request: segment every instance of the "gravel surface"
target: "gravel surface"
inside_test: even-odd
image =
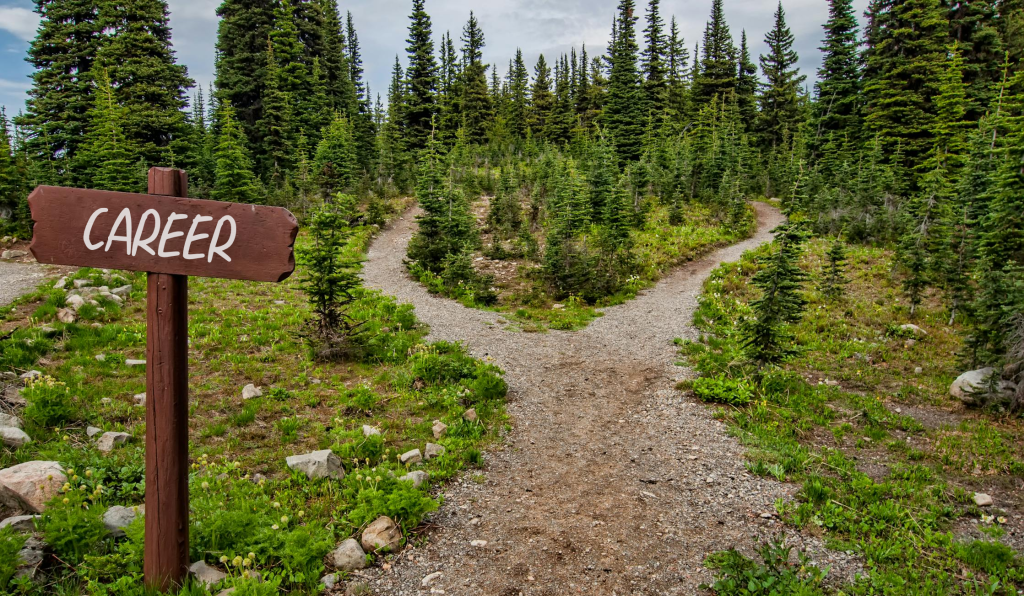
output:
[[[43,282],[47,274],[45,268],[36,264],[22,263],[0,260],[0,306],[9,304],[23,294],[34,289]]]
[[[758,539],[779,533],[783,527],[774,515],[774,500],[791,497],[798,487],[750,476],[743,465],[742,448],[707,408],[674,389],[675,382],[694,373],[676,365],[675,337],[697,338],[691,321],[703,280],[718,263],[738,259],[742,252],[771,239],[770,230],[784,219],[776,209],[757,202],[759,226],[756,236],[679,268],[631,302],[609,308],[583,331],[528,333],[507,330],[501,314],[466,308],[454,301],[433,295],[408,277],[402,262],[415,225],[412,212],[396,222],[372,244],[363,270],[366,283],[415,306],[418,318],[431,326],[430,340],[462,340],[476,357],[490,357],[506,371],[510,389],[508,410],[514,425],[503,446],[485,455],[486,469],[480,478],[471,471],[443,488],[444,504],[433,516],[427,543],[408,548],[383,565],[357,573],[353,580],[368,582],[376,594],[542,595],[585,594],[692,594],[712,576],[701,564],[709,552],[734,547],[750,554]],[[789,542],[814,554],[815,561],[832,567],[832,576],[847,580],[860,565],[850,556],[825,550],[817,539],[790,531]],[[441,572],[424,587],[424,576]]]

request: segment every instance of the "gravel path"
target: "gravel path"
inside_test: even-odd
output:
[[[370,248],[364,271],[365,283],[414,305],[419,319],[431,326],[431,340],[462,340],[476,357],[490,357],[506,371],[510,389],[508,410],[514,425],[502,448],[487,453],[483,478],[467,474],[444,488],[444,505],[431,519],[434,525],[426,544],[405,549],[393,562],[359,573],[377,594],[540,595],[693,594],[712,577],[702,564],[708,552],[734,547],[749,553],[757,538],[779,533],[781,525],[773,516],[775,499],[790,497],[797,487],[750,476],[743,467],[742,448],[708,408],[674,390],[675,382],[693,373],[676,365],[675,337],[696,338],[692,317],[704,279],[718,263],[738,259],[742,252],[770,240],[770,230],[784,219],[776,209],[756,202],[759,224],[756,236],[679,268],[631,302],[609,308],[583,331],[527,333],[506,330],[501,314],[466,308],[456,302],[433,295],[409,278],[402,263],[415,224],[411,212],[380,235]],[[791,536],[791,543],[818,553],[821,564],[833,565],[833,575],[845,575],[853,565],[840,553],[824,551],[813,537]],[[435,571],[442,573],[423,587],[422,579]]]
[[[46,269],[39,265],[6,261],[0,260],[0,306],[7,305],[25,293],[34,289],[46,278]]]

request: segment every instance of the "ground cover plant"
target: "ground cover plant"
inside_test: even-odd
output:
[[[425,329],[417,323],[411,307],[362,288],[348,288],[352,298],[343,311],[363,329],[356,357],[323,359],[320,342],[308,343],[304,332],[314,310],[301,291],[315,249],[312,236],[303,233],[298,241],[299,267],[294,277],[278,285],[196,278],[190,281],[190,556],[229,573],[216,590],[234,586],[238,593],[317,593],[328,552],[383,514],[400,524],[405,541],[417,541],[417,526],[440,502],[431,487],[468,466],[481,466],[480,448],[494,439],[504,426],[505,384],[497,367],[468,356],[459,344],[423,342]],[[80,310],[76,323],[59,323],[54,307],[62,305],[52,281],[4,311],[6,336],[0,343],[3,371],[41,370],[42,377],[8,382],[5,396],[25,398],[23,417],[32,442],[18,449],[0,449],[0,469],[31,460],[58,461],[65,469],[69,483],[52,499],[37,526],[51,547],[35,578],[14,578],[6,556],[0,570],[0,587],[14,594],[141,594],[143,519],[140,515],[121,539],[110,536],[101,519],[110,506],[139,507],[144,497],[144,410],[133,397],[145,391],[145,367],[125,365],[128,359],[145,357],[145,276],[81,269],[64,280],[63,286],[122,283],[131,286],[123,301]],[[342,459],[344,479],[313,479],[284,465],[287,456],[328,448]],[[338,249],[341,262],[358,264],[375,226],[354,226]],[[124,446],[102,453],[85,432],[87,426],[131,434]],[[443,454],[418,464],[402,465],[398,456],[429,441],[444,446]],[[17,552],[25,536],[4,530],[0,534],[0,553]],[[400,478],[412,469],[429,472],[430,482],[418,488]],[[242,386],[252,382],[263,394],[243,400]],[[431,428],[438,419],[449,426],[439,439]],[[184,593],[207,594],[200,585],[191,585]],[[378,429],[380,434],[364,434],[363,424]],[[477,414],[469,420],[462,416],[470,408]]]
[[[864,575],[848,586],[826,581],[827,572],[806,561],[795,565],[783,542],[763,545],[756,560],[731,551],[712,555],[706,562],[719,576],[712,588],[718,594],[1017,594],[1024,586],[1021,529],[1024,506],[1018,487],[1024,476],[1024,419],[1003,409],[969,410],[949,395],[950,384],[961,371],[962,325],[950,321],[940,295],[928,293],[915,305],[908,303],[892,249],[854,245],[844,247],[845,267],[837,267],[835,240],[815,238],[797,263],[806,279],[799,290],[807,309],[789,325],[791,357],[775,365],[757,365],[757,352],[745,347],[754,301],[764,294],[752,282],[772,265],[778,247],[767,245],[715,270],[707,282],[694,320],[705,335],[697,342],[679,342],[685,359],[702,373],[691,385],[696,397],[706,402],[729,404],[716,411],[747,448],[747,467],[752,473],[796,484],[795,500],[776,502],[777,513],[791,528],[822,537],[829,548],[856,553],[864,563]],[[978,507],[974,493],[998,494],[997,507]],[[928,335],[900,325],[904,322],[918,325]],[[843,292],[831,291],[842,280]]]

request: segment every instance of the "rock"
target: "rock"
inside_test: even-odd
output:
[[[362,430],[364,437],[367,437],[375,435],[380,435],[381,433],[379,429],[375,427],[368,425],[363,425]]]
[[[340,571],[349,572],[356,570],[365,568],[367,566],[365,553],[357,540],[350,538],[342,542],[331,554],[331,559],[335,568]]]
[[[18,377],[22,380],[34,379],[43,375],[41,372],[36,370],[30,370],[22,374]]]
[[[104,293],[99,295],[107,300],[119,305],[123,303],[123,299],[119,296],[116,295],[109,292]]]
[[[17,532],[34,532],[36,528],[35,520],[41,517],[37,515],[21,515],[7,518],[1,521],[0,522],[0,530],[8,526]]]
[[[135,405],[140,406],[146,406],[146,392],[137,394],[133,395],[133,398],[135,402]]]
[[[87,288],[91,282],[90,280],[86,279],[77,279],[73,282],[75,289]]]
[[[96,360],[100,362],[104,362],[106,357],[105,358],[105,354],[97,354],[95,357]]]
[[[923,337],[928,335],[928,332],[918,326],[914,324],[903,324],[899,326],[901,330],[912,333],[917,337]]]
[[[445,454],[445,448],[441,445],[436,444],[428,442],[425,447],[424,455],[425,459],[429,460],[433,458]]]
[[[11,427],[0,427],[0,441],[6,446],[13,449],[19,448],[31,442],[31,438],[21,428]]]
[[[447,425],[436,419],[433,424],[432,429],[433,435],[435,439],[439,439],[446,435],[447,429]]]
[[[28,255],[27,251],[19,250],[7,250],[0,254],[0,258],[7,259],[13,259],[22,257]]]
[[[248,384],[243,387],[242,394],[242,398],[246,400],[262,396],[262,390],[252,384]]]
[[[908,339],[904,341],[904,347],[907,348],[913,347],[917,342],[917,340],[913,339]]]
[[[62,323],[69,324],[74,323],[77,317],[75,311],[69,308],[64,308],[57,311],[56,316],[58,321]]]
[[[113,401],[109,398],[103,397],[105,398],[101,398],[100,403],[103,405],[108,405]]]
[[[134,359],[127,359],[124,363],[128,366],[146,366],[146,360]]]
[[[123,298],[129,295],[132,289],[132,285],[126,285],[119,287],[112,290],[109,292],[112,294]]]
[[[471,546],[481,548],[486,546],[488,541],[484,540],[474,540],[470,542]]]
[[[60,464],[54,461],[30,461],[0,471],[0,501],[9,507],[33,513],[41,513],[45,508],[45,503],[58,493],[67,479]]]
[[[475,408],[470,408],[463,413],[463,419],[470,422],[477,422],[478,418],[477,412],[476,412]]]
[[[64,289],[64,285],[65,286],[67,281],[67,277],[63,276],[56,281],[53,287],[53,289]]]
[[[342,467],[340,458],[328,449],[300,455],[286,457],[286,463],[289,468],[304,472],[309,479],[320,478],[329,478],[340,479],[344,477],[345,473]]]
[[[91,438],[100,433],[104,431],[100,428],[92,426],[87,426],[86,431],[87,437]]]
[[[30,579],[34,579],[37,571],[44,559],[45,551],[45,544],[37,539],[29,538],[25,543],[24,547],[19,551],[18,558],[18,570],[15,577],[26,577]]]
[[[950,385],[950,394],[954,397],[960,399],[965,405],[982,407],[1009,401],[1013,398],[1015,387],[1013,383],[993,377],[995,370],[990,367],[964,372]]]
[[[255,484],[259,485],[260,483],[264,483],[267,481],[267,477],[260,473],[256,473],[251,477],[251,481]]]
[[[231,587],[225,589],[218,592],[217,596],[232,596],[235,592],[235,587]]]
[[[368,584],[364,582],[355,582],[350,584],[346,587],[345,596],[371,596],[371,590]]]
[[[422,578],[421,583],[421,587],[427,587],[442,576],[442,572],[434,572],[427,575]]]
[[[914,372],[916,374],[922,374],[923,372],[923,368],[921,367],[915,367]]]
[[[980,507],[988,507],[993,505],[993,500],[991,496],[987,494],[983,493],[974,493],[973,498],[976,505]]]
[[[338,574],[332,573],[324,576],[320,579],[320,583],[324,588],[326,590],[332,590],[338,582]]]
[[[419,449],[414,449],[404,453],[400,457],[400,462],[404,464],[409,464],[418,463],[422,461],[422,455]]]
[[[124,432],[104,432],[97,441],[96,444],[97,449],[102,452],[107,453],[111,452],[114,448],[123,444],[131,439],[131,435]]]
[[[135,519],[137,514],[132,508],[121,506],[112,506],[103,515],[103,524],[113,537],[121,537],[125,535],[124,528],[128,527]]]
[[[223,580],[227,577],[227,574],[206,564],[205,561],[197,561],[191,565],[189,569],[191,574],[195,577],[198,582],[209,588]]]
[[[363,532],[361,538],[361,545],[365,551],[374,551],[386,549],[396,553],[399,548],[401,543],[401,531],[393,520],[386,516],[381,516],[369,525]]]
[[[16,416],[4,413],[0,413],[0,427],[22,428],[22,420]]]
[[[418,488],[426,482],[429,478],[429,473],[421,470],[416,470],[397,478],[401,481],[409,481],[413,483],[414,488]]]
[[[66,305],[71,309],[76,312],[86,303],[84,298],[79,295],[69,295],[66,300]]]

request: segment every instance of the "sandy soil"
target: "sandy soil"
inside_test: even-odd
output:
[[[406,549],[392,561],[361,573],[355,580],[368,582],[374,594],[557,595],[694,594],[711,576],[701,563],[709,552],[734,547],[749,553],[758,539],[781,531],[772,506],[776,499],[789,497],[797,487],[750,476],[743,465],[743,448],[712,415],[712,410],[674,390],[675,383],[693,373],[676,365],[675,337],[696,338],[692,317],[703,281],[718,263],[738,259],[742,252],[770,240],[770,230],[784,219],[776,209],[757,202],[759,228],[755,236],[678,269],[632,301],[609,309],[586,329],[575,332],[522,333],[506,330],[500,314],[466,308],[453,301],[430,294],[407,276],[402,261],[415,224],[411,213],[398,220],[372,244],[364,270],[366,284],[415,305],[418,318],[431,326],[431,340],[462,340],[476,357],[490,357],[507,372],[512,428],[502,448],[486,454],[486,470],[475,478],[473,470],[443,489],[444,505],[432,518],[427,540]],[[845,554],[825,551],[814,537],[793,535],[789,541],[810,551],[840,579],[849,578],[859,565]],[[435,572],[442,574],[423,586],[424,577]]]

